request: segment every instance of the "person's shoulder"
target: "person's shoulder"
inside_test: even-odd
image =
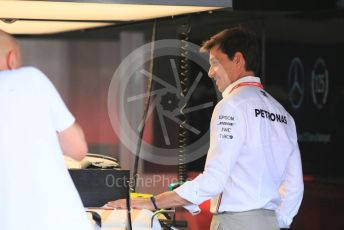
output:
[[[21,73],[25,74],[29,76],[37,76],[41,77],[44,76],[45,78],[45,74],[42,71],[35,67],[31,66],[27,66],[19,68],[16,70]]]
[[[219,111],[223,111],[234,110],[232,109],[236,110],[238,109],[236,109],[238,105],[236,100],[231,97],[226,97],[224,98],[220,101],[219,101],[215,107],[215,110]]]
[[[249,100],[253,99],[256,93],[249,88],[253,88],[251,87],[242,87],[244,88],[240,88],[234,91],[229,95],[227,97],[223,98],[222,102],[224,105],[229,105],[233,107],[239,107],[243,104],[244,104]]]
[[[271,103],[280,110],[283,111],[285,111],[285,113],[288,113],[284,106],[274,97],[269,93],[265,92],[268,97],[269,98]]]
[[[44,84],[48,84],[48,82],[50,82],[47,76],[39,69],[35,67],[31,66],[26,66],[18,69],[17,70],[19,75],[24,76],[21,78],[24,78],[32,83],[39,84],[37,85]]]
[[[40,80],[38,79],[44,79],[45,77],[45,75],[38,69],[34,67],[26,66],[25,67],[21,67],[16,69],[1,71],[1,74],[5,76],[10,82],[18,82],[16,83],[22,82],[22,84],[27,83],[34,83],[38,81]]]
[[[242,87],[242,88],[238,90],[237,94],[235,96],[238,98],[234,99],[239,102],[243,100],[252,100],[256,99],[261,90],[260,88],[251,86],[247,86],[249,87]]]

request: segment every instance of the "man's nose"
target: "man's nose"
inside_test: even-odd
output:
[[[212,70],[214,69],[210,67],[208,72],[208,76],[211,78],[213,78],[215,74],[216,73]]]

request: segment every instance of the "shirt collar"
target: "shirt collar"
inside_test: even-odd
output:
[[[252,76],[245,76],[247,77],[243,77],[234,82],[228,86],[227,87],[222,93],[222,96],[223,98],[229,95],[229,91],[230,93],[232,89],[238,84],[244,82],[254,82],[261,83],[260,78]]]

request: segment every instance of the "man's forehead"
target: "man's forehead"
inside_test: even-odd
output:
[[[219,59],[218,58],[218,55],[219,51],[218,47],[212,47],[214,48],[210,49],[209,54],[209,59],[210,61],[215,60]]]

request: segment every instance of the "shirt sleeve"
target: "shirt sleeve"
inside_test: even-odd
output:
[[[219,194],[223,191],[233,167],[236,162],[244,141],[246,129],[246,124],[243,116],[239,110],[226,103],[220,103],[215,108],[212,116],[210,130],[210,145],[205,166],[204,172],[194,179],[194,180],[186,182],[175,190],[178,195],[192,203],[197,205]]]
[[[284,179],[280,187],[279,191],[281,199],[281,202],[279,206],[276,211],[276,213],[280,228],[289,228],[294,216],[296,215],[299,209],[302,199],[304,190],[303,177],[302,171],[301,160],[299,148],[295,139],[296,144],[293,152],[290,157],[288,161]]]
[[[190,204],[183,206],[187,211],[193,215],[196,215],[200,213],[201,211],[201,210],[198,205],[193,204]]]
[[[60,95],[54,86],[44,73],[37,69],[32,67],[31,69],[38,78],[37,83],[38,89],[42,94],[47,103],[52,121],[54,127],[56,131],[60,132],[71,126],[75,121],[74,117],[68,109],[62,99]]]

